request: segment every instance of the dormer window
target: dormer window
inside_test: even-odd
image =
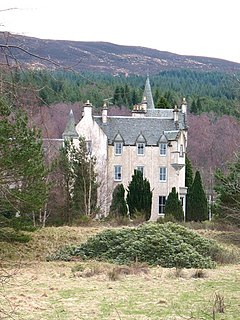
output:
[[[137,155],[144,155],[145,147],[145,143],[137,143]]]
[[[123,147],[124,141],[120,133],[118,132],[114,138],[113,140],[114,144],[114,154],[117,155],[122,155],[123,151]]]
[[[122,155],[123,145],[123,143],[121,142],[115,142],[114,145],[115,155]]]
[[[159,150],[160,156],[166,156],[167,154],[167,148],[168,140],[164,133],[160,136],[158,143],[159,145]]]
[[[160,143],[160,156],[166,156],[167,154],[167,143]]]

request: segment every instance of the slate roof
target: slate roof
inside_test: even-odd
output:
[[[172,119],[173,117],[173,109],[148,109],[146,115],[146,117],[152,117],[165,118]],[[186,123],[186,119],[185,114],[184,114],[181,112],[178,113],[179,121],[179,129],[186,129],[187,124]]]
[[[179,130],[185,128],[184,123],[179,123],[178,129],[176,129],[173,118],[169,119],[164,118],[148,117],[123,117],[111,116],[107,118],[107,123],[103,124],[101,116],[95,116],[94,119],[98,124],[107,136],[109,144],[113,144],[115,140],[114,139],[120,134],[123,140],[125,145],[135,145],[137,140],[141,134],[146,140],[147,145],[158,145],[159,140],[163,133],[164,133],[168,140],[176,140]]]

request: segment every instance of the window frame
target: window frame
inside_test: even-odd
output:
[[[162,182],[166,182],[167,180],[167,167],[165,166],[161,166],[159,169],[159,181]],[[164,172],[160,172],[164,169],[165,172],[163,173]],[[163,179],[164,178],[166,179]]]
[[[123,151],[123,143],[121,142],[114,142],[114,153],[117,157],[118,156],[122,155]],[[117,151],[119,151],[120,150],[119,154]]]
[[[145,143],[143,142],[138,142],[137,145],[137,155],[144,156],[145,152]],[[142,153],[139,153],[139,150],[142,150]]]
[[[159,196],[158,205],[159,210],[158,208],[158,214],[160,215],[165,214],[166,198],[166,196]],[[161,199],[162,201],[159,200]]]
[[[164,157],[167,156],[167,143],[160,143],[159,146],[159,150],[160,156]],[[164,148],[161,147],[165,146],[164,147]],[[164,151],[164,153],[161,152]]]
[[[122,166],[120,165],[114,165],[114,181],[122,181]]]

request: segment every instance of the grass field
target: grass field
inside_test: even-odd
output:
[[[19,319],[30,320],[77,319],[92,320],[109,319],[124,320],[133,319],[137,320],[158,319],[171,320],[176,319],[196,319],[235,320],[240,319],[240,265],[223,265],[211,270],[198,270],[192,269],[186,270],[166,269],[159,267],[150,268],[145,265],[135,264],[129,267],[119,267],[106,263],[93,261],[49,262],[45,261],[46,256],[65,244],[76,244],[84,241],[91,235],[102,230],[103,227],[84,227],[78,228],[62,227],[60,228],[48,228],[36,231],[32,235],[32,240],[25,244],[18,244],[0,243],[1,271],[0,277],[2,284],[0,290],[0,319]],[[230,246],[231,241],[228,239],[234,238],[234,246],[231,245],[232,250],[239,250],[238,234],[214,232],[206,232],[206,236],[211,236],[225,243]]]

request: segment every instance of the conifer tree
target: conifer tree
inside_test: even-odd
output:
[[[228,164],[228,173],[223,173],[219,168],[215,174],[216,184],[215,189],[218,194],[217,213],[218,218],[225,220],[236,225],[240,228],[240,154],[237,154],[234,162]]]
[[[202,185],[202,181],[201,176],[199,171],[196,171],[195,177],[192,186],[189,191],[187,206],[187,220],[190,221],[202,221],[207,220],[208,216],[208,205],[206,196]]]
[[[125,190],[123,184],[118,184],[115,188],[112,195],[112,200],[110,208],[110,215],[116,218],[119,217],[123,217],[127,216],[127,207],[125,199]]]
[[[196,104],[197,112],[200,114],[202,111],[202,106],[200,98],[198,96]]]
[[[45,169],[44,160],[42,140],[39,130],[29,127],[27,114],[19,110],[13,112],[6,102],[0,99],[0,213],[11,212],[16,213],[18,210],[22,215],[37,212],[44,206],[47,196],[48,190],[46,180],[47,173]]]
[[[161,95],[160,96],[160,91],[158,87],[155,91],[154,96],[154,101],[156,107],[157,105],[157,103]]]
[[[156,107],[159,108],[165,109],[169,108],[169,106],[168,102],[166,98],[162,96],[161,95],[159,99],[158,99]]]
[[[195,100],[193,100],[191,105],[190,112],[194,114],[197,114],[198,111],[197,106]]]
[[[114,104],[119,106],[120,105],[121,97],[120,87],[118,86],[116,86],[113,97],[113,102]]]
[[[186,162],[185,178],[185,186],[189,188],[192,186],[193,180],[193,174],[192,165],[190,160],[186,154],[186,160],[185,164]]]
[[[187,188],[186,203],[186,216],[188,216],[188,212],[187,214],[188,208],[188,204],[190,191],[193,183],[193,175],[192,164],[186,153],[186,158],[185,162],[186,166],[185,167],[185,185],[188,189]]]
[[[130,93],[130,89],[128,85],[126,84],[125,83],[124,90],[124,100],[125,106],[128,106],[130,104],[131,98]]]
[[[134,105],[138,103],[139,103],[140,98],[138,93],[134,88],[132,91],[131,104]]]
[[[148,180],[143,178],[143,173],[138,170],[134,170],[134,174],[132,177],[132,179],[129,184],[127,192],[127,203],[129,208],[129,212],[132,219],[133,218],[136,212],[140,212],[144,213],[145,217],[145,221],[146,220],[150,219],[151,213],[152,196],[152,192],[150,188],[150,184]]]
[[[165,215],[166,217],[171,216],[177,221],[183,221],[184,219],[184,214],[181,202],[178,197],[178,194],[175,187],[173,187],[171,192],[170,192],[166,201],[165,208]]]

